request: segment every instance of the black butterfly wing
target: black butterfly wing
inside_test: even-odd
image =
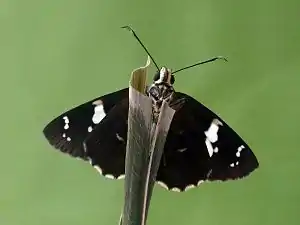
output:
[[[78,157],[84,160],[87,160],[83,147],[83,142],[88,135],[88,134],[92,132],[95,128],[114,106],[123,99],[128,97],[128,88],[124,88],[124,89],[99,97],[92,100],[76,107],[62,114],[47,124],[43,130],[44,135],[50,144],[57,149],[64,153],[67,153],[74,157]]]
[[[124,177],[125,171],[125,160],[126,150],[127,136],[128,114],[128,110],[129,98],[127,97],[110,110],[109,114],[101,121],[101,125],[96,127],[94,131],[90,134],[84,142],[84,146],[86,154],[90,161],[91,165],[97,169],[99,173],[109,178],[115,179]]]
[[[193,98],[183,93],[176,92],[175,96],[175,100],[185,99],[183,106],[175,112],[167,138],[161,162],[157,176],[157,182],[168,189],[175,191],[183,191],[193,187],[197,186],[204,181],[225,180],[241,178],[251,173],[259,165],[256,158],[246,143],[218,116]],[[110,112],[101,122],[101,126],[97,126],[84,143],[87,155],[90,159],[93,166],[97,168],[100,173],[110,178],[120,178],[124,176],[125,170],[125,161],[127,133],[128,99],[124,99],[121,103],[115,106]],[[214,129],[209,129],[213,121],[219,123],[219,131],[215,132],[218,136],[217,140],[213,135],[209,135],[207,132],[213,133]],[[207,134],[210,137],[210,146],[207,140]],[[238,149],[244,146],[242,150],[237,155]]]
[[[175,113],[168,135],[165,146],[164,152],[159,171],[157,175],[157,181],[164,186],[175,191],[183,191],[187,189],[198,185],[204,181],[227,180],[245,177],[258,167],[258,161],[250,148],[236,132],[228,126],[224,120],[193,98],[180,92],[176,92],[176,99],[185,99],[184,106]]]

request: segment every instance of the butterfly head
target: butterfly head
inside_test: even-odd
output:
[[[163,67],[158,71],[156,72],[154,76],[153,81],[155,84],[159,84],[164,83],[171,86],[174,84],[175,80],[175,78],[170,69],[166,68],[167,67]]]
[[[172,98],[174,91],[173,85],[175,80],[171,70],[165,67],[162,67],[154,76],[152,85],[148,88],[148,95],[153,101],[157,108],[159,108],[164,100],[168,102],[170,102]]]

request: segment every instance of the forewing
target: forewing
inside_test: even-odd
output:
[[[74,157],[78,157],[85,160],[87,159],[83,148],[83,142],[86,138],[88,134],[92,132],[95,128],[101,121],[110,111],[113,107],[123,99],[128,97],[128,88],[126,88],[121,90],[96,98],[90,101],[76,107],[62,114],[47,124],[43,130],[44,135],[50,144],[57,149],[64,153],[67,153]]]
[[[157,178],[158,182],[167,188],[176,191],[183,191],[193,187],[197,186],[204,181],[227,180],[241,178],[249,174],[258,167],[258,161],[250,148],[236,132],[232,129],[217,115],[200,103],[191,97],[182,93],[176,92],[176,99],[185,99],[184,105],[175,113],[166,142],[163,156]]]

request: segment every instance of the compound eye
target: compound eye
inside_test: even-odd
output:
[[[159,80],[160,77],[160,73],[161,72],[157,71],[154,76],[153,80],[155,81]]]
[[[175,83],[175,79],[174,75],[171,75],[171,81],[170,81],[172,85]]]

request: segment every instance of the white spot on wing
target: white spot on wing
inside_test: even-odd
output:
[[[211,143],[208,139],[206,139],[205,143],[207,147],[208,152],[210,157],[212,156],[214,151]]]
[[[191,184],[192,185],[188,185],[184,190],[185,191],[187,191],[196,187],[195,185]]]
[[[123,179],[125,178],[125,174],[123,174],[117,177],[118,180]]]
[[[246,146],[242,145],[238,148],[238,151],[242,151],[242,149],[246,148],[244,147]]]
[[[169,190],[176,192],[181,192],[181,190],[179,188],[175,187]]]
[[[217,119],[214,119],[211,124],[207,131],[205,131],[205,134],[207,138],[211,143],[215,143],[218,139],[218,135],[217,134],[219,129],[219,125],[223,125],[222,122]]]
[[[198,186],[204,182],[203,180],[199,180],[197,184],[197,186]]]
[[[64,116],[63,119],[65,123],[64,128],[66,131],[69,127],[69,120],[67,116]]]
[[[96,166],[92,166],[102,175],[102,170],[99,166],[95,165]],[[89,160],[91,164],[91,159],[89,159]]]
[[[92,166],[92,159],[89,157],[87,157],[87,159]],[[85,146],[85,143],[82,144]]]
[[[68,143],[69,141],[70,143],[71,139],[69,136],[68,138],[65,132],[64,134],[63,132],[62,137],[67,139]]]
[[[179,152],[183,152],[187,150],[187,148],[183,148],[176,150]]]
[[[205,143],[207,147],[208,153],[211,158],[214,152],[216,153],[218,152],[218,148],[216,146],[215,150],[212,146],[212,143],[215,143],[218,139],[218,134],[217,134],[219,129],[219,125],[223,125],[222,122],[217,119],[214,119],[211,124],[207,131],[204,132],[207,138],[206,139]]]
[[[236,163],[232,163],[231,162],[230,167],[234,167],[239,165],[239,161],[234,162]]]
[[[170,191],[178,192],[182,192],[182,190],[180,188],[176,187],[174,187],[170,189],[164,182],[160,181],[156,181],[156,183],[160,185],[162,187]],[[183,191],[187,191],[191,189],[195,188],[200,185],[200,184],[204,182],[203,180],[199,180],[197,183],[197,185],[191,184],[186,186]]]
[[[162,187],[168,190],[169,190],[168,186],[163,182],[161,181],[157,181],[157,185],[158,184]]]
[[[92,132],[93,129],[92,126],[89,126],[88,128],[88,132]]]
[[[124,142],[124,140],[117,132],[116,134],[116,138],[120,141]]]
[[[241,151],[246,148],[244,147],[246,146],[242,145],[240,146],[239,146],[236,153],[236,157],[239,158],[241,155]],[[239,165],[239,161],[238,160],[234,163],[232,163],[231,162],[230,167],[234,167]]]
[[[94,124],[97,124],[101,122],[101,121],[106,115],[104,111],[104,109],[103,105],[96,105],[94,109],[94,114],[92,120]]]
[[[242,146],[238,147],[236,154],[237,157],[241,157],[240,156],[241,151],[246,147],[244,145],[240,145]]]
[[[69,122],[69,120],[67,116],[64,116],[63,119],[67,125]]]
[[[113,175],[109,174],[105,174],[107,175],[103,175],[107,178],[112,179],[116,179]]]

